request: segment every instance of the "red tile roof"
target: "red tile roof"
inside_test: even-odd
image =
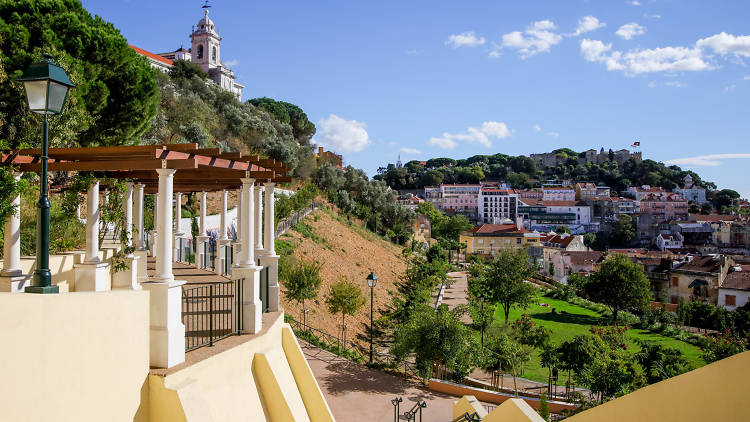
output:
[[[517,233],[532,233],[524,228],[518,229],[515,224],[483,224],[469,231],[470,233],[479,234],[493,234],[506,233],[510,234]]]
[[[697,222],[711,222],[709,223],[724,221],[734,221],[738,220],[738,216],[726,214],[712,214],[708,215],[694,214],[690,214],[695,218]]]
[[[734,271],[728,274],[724,282],[721,287],[726,288],[738,290],[750,290],[750,265],[740,265],[741,271]]]
[[[574,237],[575,236],[569,235],[557,235],[559,234],[552,235],[548,233],[546,234],[542,234],[540,238],[541,241],[546,244],[562,245],[562,247],[566,247],[570,244]]]
[[[563,255],[569,256],[571,264],[581,266],[588,264],[596,264],[602,262],[605,254],[603,252],[593,251],[570,251],[572,252],[567,252]]]
[[[490,188],[484,188],[484,187],[480,190],[483,192],[505,192],[509,194],[513,194],[516,192],[512,189]]]
[[[171,66],[173,65],[173,61],[165,58],[156,54],[150,52],[134,46],[132,45],[128,45],[139,54],[148,57],[152,59],[163,63],[167,65]]]

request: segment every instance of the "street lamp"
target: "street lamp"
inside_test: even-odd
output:
[[[373,271],[367,276],[367,283],[371,290],[371,297],[370,330],[370,348],[369,361],[371,365],[373,362],[373,330],[374,320],[373,316],[374,302],[374,289],[377,283],[377,277]]]
[[[75,86],[69,79],[64,70],[53,62],[51,55],[44,55],[44,60],[29,66],[21,77],[16,80],[23,82],[29,107],[32,112],[44,115],[42,152],[41,156],[40,197],[37,206],[37,232],[36,247],[37,263],[31,285],[25,288],[26,293],[59,293],[58,285],[51,285],[51,273],[49,267],[49,248],[50,204],[48,196],[47,169],[49,141],[48,137],[49,133],[48,116],[60,114],[65,104],[69,89]]]

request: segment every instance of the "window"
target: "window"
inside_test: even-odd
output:
[[[217,50],[215,46],[213,46],[212,49],[212,62],[214,62],[215,63],[217,59]]]
[[[726,295],[725,298],[725,305],[730,306],[735,306],[736,304],[736,296],[734,295]]]
[[[673,276],[672,279],[672,286],[674,287],[678,287],[679,285],[679,278],[677,276]]]
[[[522,243],[522,239],[521,238],[517,238],[516,240],[516,244],[520,244],[519,245]]]
[[[477,242],[477,244],[481,244],[479,245],[483,244],[483,239],[478,239]]]
[[[199,45],[197,51],[197,59],[202,59],[203,57],[203,45]]]

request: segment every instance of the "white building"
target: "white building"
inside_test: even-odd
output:
[[[491,187],[483,187],[479,192],[479,220],[484,223],[490,223],[497,224],[506,219],[514,221],[518,215],[519,195],[511,189],[503,189]]]
[[[683,236],[679,233],[660,233],[656,239],[656,244],[659,250],[663,251],[667,249],[682,248],[684,240]]]
[[[234,72],[221,61],[221,40],[214,23],[209,17],[209,10],[205,9],[204,16],[198,23],[191,34],[191,50],[186,50],[181,47],[177,50],[171,52],[156,54],[131,45],[136,52],[147,58],[152,67],[164,72],[168,72],[172,68],[174,60],[190,60],[207,73],[208,78],[224,90],[231,92],[241,101],[243,85],[236,82]]]
[[[570,222],[572,224],[589,224],[591,221],[591,207],[584,202],[580,201],[566,201],[542,200],[541,203],[546,209],[547,214],[575,214],[575,220]]]
[[[686,200],[695,202],[699,204],[703,204],[707,203],[706,196],[706,189],[702,187],[695,185],[691,176],[687,174],[684,179],[684,183],[683,188],[675,188],[673,191],[680,194]]]
[[[575,201],[575,191],[572,187],[562,186],[543,186],[542,189],[542,199],[546,201]]]
[[[739,265],[730,269],[729,273],[726,277],[723,284],[719,287],[718,306],[722,306],[729,310],[734,310],[747,304],[750,300],[750,265]]]

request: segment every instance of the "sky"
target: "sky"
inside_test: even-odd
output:
[[[477,154],[531,154],[566,147],[576,150],[629,148],[638,139],[643,157],[697,171],[701,177],[750,197],[750,177],[743,177],[750,166],[750,48],[750,5],[747,1],[609,0],[470,1],[426,0],[245,2],[214,0],[209,12],[222,38],[222,60],[245,86],[243,100],[265,96],[299,105],[317,126],[315,142],[343,155],[344,161],[373,175],[378,167],[394,163],[400,154],[402,162],[440,157],[464,158]],[[130,43],[154,53],[190,47],[190,29],[203,16],[202,1],[83,0],[84,7],[114,24]]]

